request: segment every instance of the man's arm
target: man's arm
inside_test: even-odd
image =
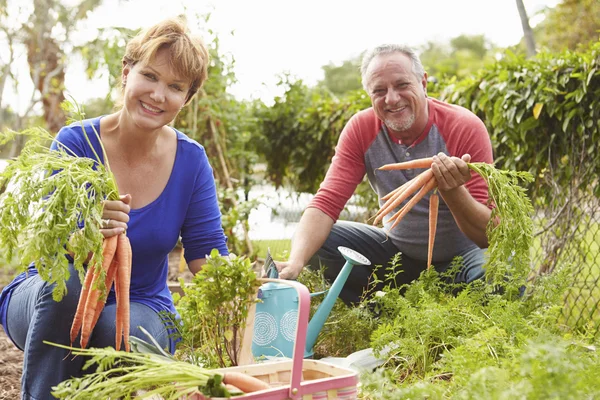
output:
[[[335,221],[330,217],[319,209],[310,207],[305,210],[293,237],[292,242],[292,246],[288,262],[276,262],[280,279],[295,279],[310,259],[320,248],[326,240],[332,228]]]
[[[485,205],[475,200],[464,185],[471,177],[471,173],[467,164],[471,158],[469,154],[465,155],[461,158],[453,157],[449,157],[440,152],[434,159],[432,166],[433,171],[438,184],[439,191],[450,210],[459,228],[465,235],[481,248],[488,248],[488,242],[486,229],[491,216],[491,210]]]

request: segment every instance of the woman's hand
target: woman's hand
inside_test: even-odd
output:
[[[122,195],[118,201],[110,200],[104,201],[104,207],[102,217],[102,222],[101,233],[106,237],[114,236],[125,232],[128,227],[130,207],[131,195],[127,194],[126,195]]]

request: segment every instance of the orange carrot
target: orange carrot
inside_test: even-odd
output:
[[[387,205],[384,205],[377,213],[373,225],[377,225],[383,218],[398,206],[404,201],[412,194],[414,193],[431,179],[433,178],[433,171],[429,169],[418,175],[410,181],[411,183],[400,194],[400,195],[391,202],[386,202]]]
[[[377,169],[381,170],[399,170],[419,168],[430,168],[433,162],[433,157],[427,157],[429,158],[424,158],[398,163],[387,164],[382,166]]]
[[[116,316],[116,349],[120,351],[121,343],[123,339],[126,351],[130,351],[129,337],[130,323],[130,306],[129,297],[131,274],[132,253],[130,241],[126,234],[120,234],[118,240],[117,253],[116,257],[120,266],[117,271],[116,300],[117,307]]]
[[[428,250],[428,254],[427,269],[429,270],[431,266],[432,257],[435,238],[436,232],[438,215],[439,203],[439,195],[435,192],[430,196],[429,211],[429,231]]]
[[[413,196],[410,201],[405,204],[399,211],[390,218],[390,221],[394,220],[394,222],[389,229],[391,231],[412,208],[415,204],[419,201],[430,191],[437,186],[437,182],[435,178],[431,177],[426,184],[422,186],[418,193]]]
[[[245,393],[249,393],[267,389],[270,389],[270,385],[267,383],[257,378],[250,375],[238,372],[226,372],[223,377],[223,383],[226,384],[232,385],[236,387]]]
[[[117,235],[104,239],[103,244],[103,261],[100,271],[95,267],[89,267],[94,269],[94,277],[91,284],[91,287],[86,300],[83,315],[83,319],[81,329],[81,333],[80,342],[81,348],[86,348],[90,336],[93,329],[93,323],[98,302],[101,292],[98,286],[102,271],[108,271],[116,250],[117,244]]]
[[[97,322],[106,303],[110,289],[112,286],[115,279],[116,271],[118,267],[116,259],[114,258],[106,274],[105,284],[106,292],[99,297],[93,322],[92,323],[92,327],[95,327]]]
[[[90,266],[86,272],[85,278],[80,295],[75,315],[73,320],[72,325],[70,332],[70,342],[72,346],[78,334],[82,324],[85,305],[92,283],[94,275],[94,268]]]

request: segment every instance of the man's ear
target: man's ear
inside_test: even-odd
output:
[[[422,83],[421,81],[424,91],[424,92],[427,96],[427,88],[428,78],[428,74],[425,72],[422,79]]]

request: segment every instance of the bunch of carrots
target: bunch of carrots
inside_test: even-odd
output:
[[[81,348],[86,348],[91,334],[105,305],[110,288],[114,285],[116,298],[116,328],[115,349],[119,351],[123,340],[126,351],[130,351],[129,339],[130,321],[130,311],[129,294],[131,271],[132,252],[130,242],[126,234],[121,234],[105,238],[103,242],[102,263],[101,267],[91,265],[87,270],[76,312],[70,331],[71,346],[76,338],[78,333],[81,332],[80,341]],[[104,276],[104,286],[101,280]]]
[[[395,170],[401,170],[419,168],[425,168],[426,170],[407,182],[381,198],[385,201],[374,217],[373,225],[377,225],[383,218],[389,214],[410,196],[417,192],[402,208],[390,217],[388,222],[392,222],[389,231],[395,228],[405,215],[428,193],[437,188],[437,182],[433,174],[431,167],[433,161],[433,157],[428,157],[405,162],[388,164],[384,165],[377,169],[386,171]],[[437,224],[439,203],[439,196],[436,190],[430,197],[429,210],[429,226],[428,247],[427,270],[431,265]]]

